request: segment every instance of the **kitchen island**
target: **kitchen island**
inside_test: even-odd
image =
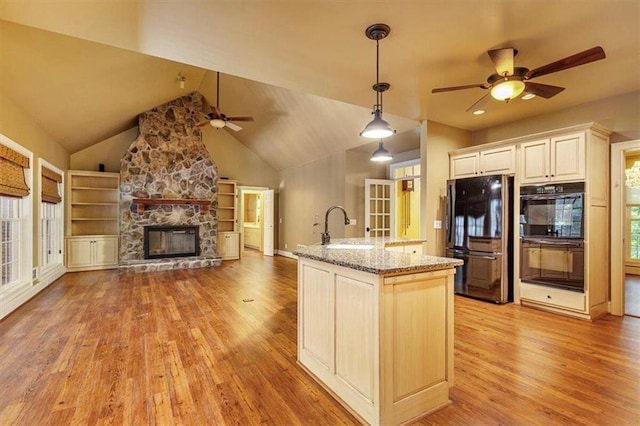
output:
[[[298,361],[308,372],[357,417],[371,424],[400,424],[432,412],[449,404],[449,389],[453,384],[453,280],[455,269],[462,260],[423,255],[412,250],[398,250],[398,246],[415,246],[417,241],[373,239],[341,239],[326,245],[315,245],[299,248],[294,254],[298,255]]]

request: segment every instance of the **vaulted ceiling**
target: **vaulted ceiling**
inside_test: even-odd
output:
[[[606,0],[572,1],[540,0],[334,1],[265,1],[149,2],[34,2],[6,0],[0,4],[0,89],[72,153],[135,126],[137,114],[192,90],[199,90],[211,104],[216,102],[215,70],[221,72],[220,107],[226,115],[254,115],[255,123],[240,123],[244,129],[231,134],[278,170],[368,143],[357,134],[368,121],[376,97],[370,86],[375,82],[375,43],[366,37],[363,30],[369,25],[381,21],[391,26],[391,34],[380,42],[380,79],[392,84],[384,96],[385,118],[402,134],[385,144],[392,152],[413,147],[419,137],[415,127],[425,118],[471,131],[559,110],[599,99],[640,90],[640,3],[636,0]],[[476,116],[464,111],[487,92],[479,88],[432,95],[434,87],[481,83],[495,71],[486,50],[509,46],[517,49],[516,65],[534,68],[595,46],[603,46],[607,59],[542,77],[535,81],[567,88],[552,99],[514,100],[508,104],[489,101],[485,115]],[[177,80],[179,72],[188,78],[182,90]]]

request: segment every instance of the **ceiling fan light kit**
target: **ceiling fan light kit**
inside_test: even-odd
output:
[[[387,121],[382,118],[382,93],[390,88],[390,84],[379,81],[379,40],[386,38],[390,31],[390,27],[385,24],[378,23],[370,26],[365,30],[365,35],[370,39],[376,41],[376,84],[372,87],[376,94],[376,102],[372,113],[374,116],[373,120],[367,124],[360,134],[362,136],[367,138],[378,139],[388,137],[396,133],[395,129],[392,128]]]
[[[393,156],[383,147],[383,141],[384,140],[380,139],[378,148],[375,150],[370,159],[371,161],[376,162],[384,162],[392,160]]]
[[[225,127],[226,124],[225,121],[219,118],[215,118],[211,120],[210,119],[209,123],[211,126],[217,129],[221,129],[221,128]]]
[[[502,101],[508,101],[517,97],[524,91],[525,87],[525,83],[518,79],[514,79],[507,76],[504,80],[496,84],[494,84],[490,91],[492,97],[497,100]]]
[[[528,100],[537,96],[548,99],[556,95],[565,89],[561,87],[531,82],[535,78],[607,58],[601,46],[597,46],[531,70],[524,67],[514,67],[514,59],[518,52],[515,48],[504,48],[491,50],[487,52],[494,66],[496,73],[489,76],[486,83],[432,89],[432,93],[438,93],[473,88],[490,89],[490,96],[497,100],[508,102],[524,93],[521,99]],[[466,110],[476,115],[481,114],[480,104],[485,103],[486,95]]]

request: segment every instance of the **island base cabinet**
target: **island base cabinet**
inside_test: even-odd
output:
[[[449,404],[449,389],[453,382],[453,269],[449,269],[390,277],[381,276],[304,258],[299,258],[298,362],[317,380],[351,411],[369,424],[400,424],[429,413]]]

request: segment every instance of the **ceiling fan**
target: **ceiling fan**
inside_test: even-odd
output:
[[[220,82],[220,73],[217,71],[216,88],[216,106],[210,106],[211,112],[207,114],[207,121],[197,124],[198,128],[209,124],[215,128],[220,129],[226,127],[237,132],[243,129],[232,122],[253,122],[254,118],[250,116],[239,116],[229,117],[222,113],[219,108]]]
[[[524,67],[514,67],[514,58],[518,52],[515,48],[504,48],[491,50],[487,52],[497,72],[488,77],[486,83],[439,88],[432,89],[432,93],[438,93],[473,88],[490,89],[490,91],[470,107],[467,112],[471,111],[475,114],[480,114],[484,112],[481,108],[488,99],[490,94],[495,99],[508,102],[524,92],[529,97],[539,96],[548,99],[563,91],[563,87],[531,82],[530,80],[542,76],[606,58],[604,50],[599,46],[583,51],[532,70]]]

